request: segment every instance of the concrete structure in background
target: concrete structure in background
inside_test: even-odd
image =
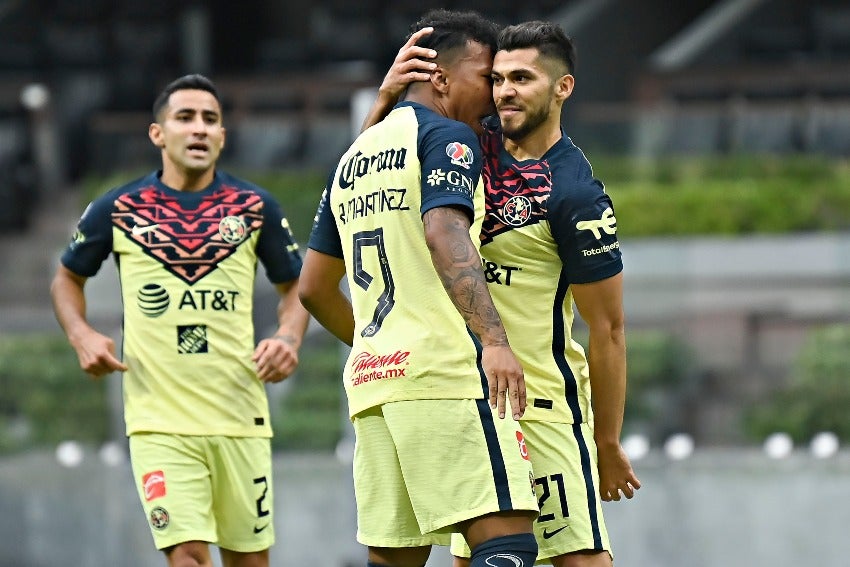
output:
[[[784,459],[772,459],[757,449],[742,451],[697,449],[690,458],[673,462],[656,450],[634,464],[643,486],[633,500],[604,504],[617,565],[636,567],[796,567],[801,566],[846,567],[850,543],[846,535],[846,502],[850,501],[850,454],[846,450],[828,459],[818,459],[799,449]],[[94,448],[84,448],[84,458],[77,468],[61,468],[50,455],[36,454],[0,460],[0,566],[41,567],[48,565],[76,565],[88,567],[163,567],[163,558],[155,550],[132,484],[130,468],[126,462],[111,466],[101,463]],[[277,542],[271,553],[272,565],[319,567],[360,567],[365,564],[365,550],[355,542],[355,513],[350,466],[327,454],[278,454],[275,461],[276,523]],[[450,561],[446,548],[436,548],[426,567],[449,567]]]

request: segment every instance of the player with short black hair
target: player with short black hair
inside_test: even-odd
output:
[[[165,551],[170,566],[212,566],[208,543],[218,544],[225,567],[268,566],[268,550],[274,541],[271,430],[265,386],[292,375],[309,317],[296,296],[302,260],[281,207],[267,191],[215,168],[226,138],[216,86],[204,76],[188,75],[169,83],[155,101],[148,137],[161,153],[162,169],[112,190],[94,200],[84,212],[52,282],[51,293],[56,316],[78,356],[81,368],[95,378],[117,371],[123,373],[124,409],[134,479],[157,548]],[[111,254],[118,268],[123,309],[123,345],[118,356],[112,339],[93,328],[86,319],[85,283]],[[254,344],[253,297],[257,262],[261,262],[280,296],[275,334]]]
[[[522,370],[511,351],[502,323],[489,295],[477,247],[483,208],[480,150],[473,127],[480,127],[480,119],[493,111],[489,75],[497,28],[476,14],[439,11],[428,14],[419,24],[433,28],[437,38],[431,45],[443,45],[430,81],[411,85],[407,100],[398,104],[383,122],[359,135],[328,179],[308,245],[300,287],[301,299],[317,320],[352,348],[343,373],[356,438],[354,477],[358,516],[358,540],[369,547],[369,566],[419,567],[425,564],[433,544],[448,545],[451,531],[461,531],[472,546],[472,566],[483,567],[509,561],[513,567],[533,566],[538,548],[530,529],[537,510],[522,434],[515,419],[503,419],[508,407],[518,419],[525,406]],[[338,286],[345,275],[351,294],[350,302]]]
[[[575,46],[559,26],[535,20],[503,29],[492,67],[493,96],[498,116],[488,121],[481,142],[485,160],[482,172],[486,189],[486,214],[481,231],[481,253],[489,288],[526,377],[528,405],[521,421],[533,468],[541,512],[534,524],[540,557],[559,567],[612,565],[611,549],[600,502],[632,497],[640,484],[620,444],[626,385],[625,335],[622,296],[622,262],[613,205],[586,158],[561,128],[561,110],[574,88]],[[365,126],[379,119],[410,82],[423,79],[430,69],[431,51],[409,42],[402,48],[386,77]],[[574,303],[589,329],[588,353],[573,339]],[[469,551],[461,537],[455,536],[452,547],[456,566],[468,565]]]

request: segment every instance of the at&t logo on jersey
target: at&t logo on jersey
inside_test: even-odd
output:
[[[474,158],[474,155],[470,147],[460,142],[452,142],[446,146],[446,154],[450,159],[452,164],[468,169],[472,163]]]
[[[158,284],[146,284],[137,292],[137,304],[142,313],[147,316],[153,318],[157,317],[165,313],[169,306],[170,302],[170,298],[168,293],[163,287]]]

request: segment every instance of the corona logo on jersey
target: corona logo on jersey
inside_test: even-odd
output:
[[[406,376],[407,362],[410,352],[398,350],[394,353],[387,355],[372,354],[367,352],[361,352],[353,358],[351,367],[352,375],[352,385],[356,386],[370,382],[396,378],[402,378]]]
[[[352,187],[356,179],[367,175],[373,172],[380,172],[386,170],[404,170],[407,148],[390,148],[371,155],[365,155],[359,151],[349,158],[344,165],[339,169],[338,182],[340,189],[347,189]]]
[[[472,163],[474,158],[474,155],[470,147],[460,142],[452,142],[446,146],[446,154],[450,159],[452,164],[468,169]]]

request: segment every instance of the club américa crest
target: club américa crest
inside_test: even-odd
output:
[[[219,223],[219,233],[223,240],[232,244],[237,244],[243,240],[247,232],[247,227],[243,219],[237,216],[225,216]]]
[[[526,196],[512,196],[502,207],[502,217],[507,224],[513,226],[522,226],[531,218],[531,202]]]

